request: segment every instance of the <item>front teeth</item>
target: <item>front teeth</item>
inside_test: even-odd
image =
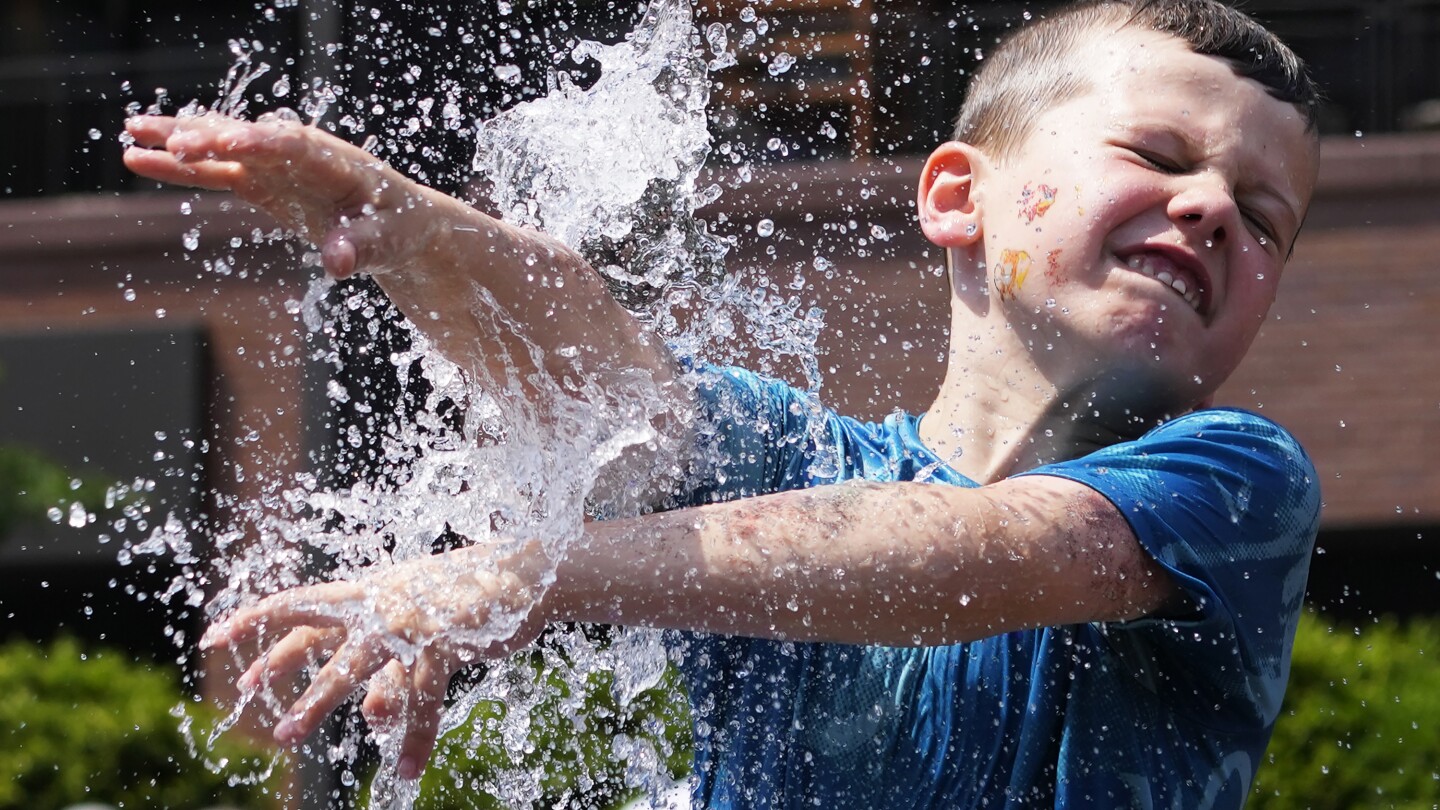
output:
[[[1200,298],[1198,289],[1190,289],[1189,285],[1181,278],[1177,278],[1167,270],[1157,270],[1149,257],[1142,255],[1136,255],[1129,258],[1126,264],[1133,270],[1156,279],[1172,288],[1194,309],[1199,312]]]

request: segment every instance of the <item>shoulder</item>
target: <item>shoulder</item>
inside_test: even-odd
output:
[[[1274,421],[1249,411],[1235,408],[1211,408],[1190,413],[1168,421],[1134,440],[1106,447],[1076,461],[1083,465],[1094,460],[1133,456],[1144,458],[1150,455],[1165,456],[1186,453],[1197,454],[1201,459],[1212,457],[1219,463],[1237,460],[1231,454],[1236,452],[1259,458],[1269,459],[1279,464],[1313,468],[1308,456],[1293,435]]]
[[[1271,420],[1237,409],[1208,409],[1172,420],[1134,441],[1119,443],[1074,460],[1033,471],[1075,480],[1101,492],[1122,513],[1142,547],[1171,574],[1194,611],[1106,626],[1112,649],[1130,664],[1140,681],[1211,726],[1254,727],[1274,722],[1283,692],[1289,644],[1301,608],[1310,555],[1319,526],[1320,496],[1317,476],[1311,460],[1291,434]]]
[[[1307,525],[1318,519],[1320,500],[1318,475],[1311,459],[1291,433],[1271,420],[1241,409],[1217,408],[1191,413],[1167,422],[1135,440],[1113,445],[1073,460],[1040,468],[1033,472],[1078,479],[1111,496],[1122,509],[1132,509],[1140,500],[1153,509],[1172,502],[1206,498],[1228,509],[1228,523],[1237,524],[1256,507],[1280,508]]]

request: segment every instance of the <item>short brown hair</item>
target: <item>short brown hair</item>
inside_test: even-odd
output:
[[[1000,45],[972,78],[952,137],[986,149],[1003,158],[1024,141],[1035,115],[1088,89],[1088,76],[1074,70],[1076,48],[1085,47],[1090,35],[1112,24],[1115,30],[1133,27],[1178,37],[1196,53],[1224,59],[1238,75],[1259,81],[1274,98],[1293,104],[1305,116],[1307,131],[1316,132],[1319,93],[1298,55],[1250,16],[1214,0],[1087,0],[1070,5],[1019,30]]]

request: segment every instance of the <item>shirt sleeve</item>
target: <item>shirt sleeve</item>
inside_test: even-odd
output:
[[[1111,649],[1147,688],[1197,722],[1222,730],[1269,726],[1278,715],[1289,668],[1289,652],[1302,603],[1310,556],[1319,523],[1320,493],[1313,464],[1295,440],[1279,426],[1254,414],[1232,409],[1212,409],[1176,419],[1136,441],[1119,444],[1077,460],[1035,470],[1083,483],[1106,496],[1125,516],[1142,546],[1174,576],[1194,609],[1182,618],[1152,618],[1098,625]]]
[[[817,431],[822,435],[833,431],[828,412],[821,409],[817,401],[785,383],[735,367],[701,367],[693,372],[701,415],[700,424],[701,464],[689,501],[691,505],[753,496],[806,486],[821,463]]]

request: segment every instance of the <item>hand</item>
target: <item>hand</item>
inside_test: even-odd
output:
[[[400,731],[399,776],[416,779],[433,750],[451,674],[484,658],[502,657],[531,643],[544,625],[545,614],[540,603],[542,557],[533,545],[487,571],[486,549],[472,547],[398,564],[354,582],[334,582],[296,588],[273,595],[211,627],[200,642],[203,649],[228,648],[255,638],[280,638],[254,661],[236,683],[245,691],[298,671],[317,658],[329,658],[273,730],[276,741],[289,746],[311,735],[331,712],[364,685],[369,688],[361,707],[373,726]]]
[[[415,183],[365,151],[315,127],[280,119],[250,122],[213,114],[190,117],[141,116],[128,119],[125,128],[136,142],[125,151],[124,162],[134,172],[166,183],[229,191],[273,216],[277,221],[320,248],[325,271],[340,279],[359,271],[376,272],[402,266],[426,244],[428,218],[413,213],[431,204],[430,196],[444,196]]]

